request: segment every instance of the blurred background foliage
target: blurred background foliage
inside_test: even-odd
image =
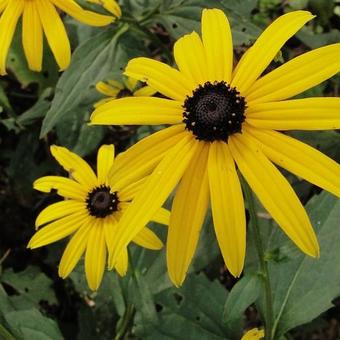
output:
[[[239,339],[244,330],[261,325],[262,297],[256,257],[250,229],[245,270],[239,281],[232,278],[225,268],[216,244],[210,216],[206,218],[205,226],[191,271],[181,289],[174,288],[167,277],[164,252],[147,251],[131,246],[131,263],[127,277],[121,278],[114,272],[107,272],[100,290],[94,293],[88,290],[81,263],[66,281],[57,277],[57,265],[64,246],[63,242],[32,251],[26,249],[27,242],[34,232],[34,220],[40,210],[58,198],[54,195],[42,195],[32,190],[32,182],[40,176],[61,171],[49,154],[49,145],[54,144],[66,146],[93,163],[98,146],[103,143],[114,143],[118,151],[122,151],[139,139],[153,132],[153,127],[89,127],[87,123],[94,103],[102,97],[94,88],[97,81],[111,79],[122,80],[122,71],[129,59],[138,56],[148,56],[173,63],[171,51],[175,39],[193,30],[199,31],[199,23],[202,7],[221,8],[228,14],[232,27],[236,55],[237,59],[272,20],[283,13],[298,9],[311,10],[317,17],[286,44],[268,70],[309,49],[340,41],[340,0],[125,0],[121,3],[124,16],[119,22],[104,29],[86,27],[64,16],[74,51],[71,67],[60,75],[51,55],[46,49],[43,73],[28,72],[20,40],[20,28],[16,33],[16,38],[11,50],[8,63],[9,75],[0,79],[0,205],[0,339],[121,339],[125,338],[156,339]],[[320,240],[322,255],[318,261],[308,258],[298,251],[280,231],[260,205],[258,206],[261,228],[265,242],[272,280],[274,299],[275,333],[277,339],[338,339],[340,335],[340,202],[317,188],[287,173],[289,179],[308,209]],[[321,132],[292,132],[294,136],[321,150],[340,163],[340,133],[333,131]],[[339,96],[340,76],[335,77],[302,95],[304,96]],[[164,228],[152,225],[165,240],[166,233]],[[80,1],[85,7],[92,8],[88,3]]]

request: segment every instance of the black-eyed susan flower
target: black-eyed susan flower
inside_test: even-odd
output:
[[[34,188],[43,192],[55,191],[66,199],[53,204],[41,211],[36,220],[36,229],[45,226],[37,231],[27,246],[32,249],[46,245],[72,235],[62,256],[59,267],[59,275],[63,278],[67,278],[85,251],[85,271],[89,287],[94,291],[98,288],[102,279],[107,259],[108,248],[112,245],[119,222],[131,201],[144,182],[144,178],[134,181],[126,180],[125,175],[120,169],[122,164],[118,160],[114,161],[114,145],[102,145],[98,152],[97,161],[97,176],[85,161],[77,155],[62,147],[52,146],[51,153],[64,169],[69,172],[70,178],[55,176],[48,176],[37,179],[34,183]],[[162,242],[149,228],[145,227],[133,238],[133,242],[141,246],[151,249],[158,249],[162,248]],[[109,265],[109,269],[115,268],[120,275],[125,275],[128,265],[128,254],[126,246],[115,265]],[[159,209],[153,216],[153,220],[163,224],[168,224],[169,214],[165,209]],[[116,183],[108,180],[108,172],[114,163]]]
[[[57,8],[68,14],[80,22],[93,26],[104,26],[112,23],[115,17],[102,15],[82,9],[74,0],[0,0],[0,75],[6,75],[6,62],[8,53],[16,27],[21,16],[22,16],[22,40],[24,52],[30,69],[34,71],[41,71],[42,67],[43,51],[43,35],[45,34],[48,44],[52,51],[60,70],[66,69],[70,63],[71,55],[71,50],[69,40],[63,23],[58,13]],[[115,2],[114,0],[107,0],[106,2],[110,3]]]
[[[257,340],[264,339],[264,331],[263,329],[261,330],[257,328],[254,328],[248,331],[242,336],[241,340]]]
[[[326,46],[296,57],[269,73],[262,75],[285,42],[313,17],[308,11],[296,11],[283,15],[272,23],[242,57],[234,69],[232,35],[227,18],[221,10],[203,10],[202,21],[202,37],[194,32],[179,39],[174,46],[174,54],[178,69],[148,58],[135,58],[129,62],[125,74],[145,82],[168,98],[124,98],[110,101],[96,109],[92,116],[92,124],[167,124],[174,125],[141,140],[121,157],[130,160],[130,165],[135,174],[152,172],[145,185],[129,207],[121,221],[115,242],[113,261],[153,214],[164,202],[175,187],[179,183],[172,207],[167,243],[167,261],[170,278],[177,285],[182,284],[196,248],[210,198],[216,236],[227,267],[234,276],[239,276],[243,268],[245,255],[246,229],[244,202],[236,166],[264,206],[281,228],[302,251],[313,257],[319,256],[319,246],[308,216],[304,208],[293,189],[273,163],[340,197],[340,166],[318,151],[276,130],[310,130],[335,129],[340,127],[340,98],[326,98],[288,99],[320,83],[340,71],[340,43]]]
[[[122,82],[119,82],[115,80],[101,81],[96,84],[97,91],[104,95],[108,97],[101,100],[93,105],[96,107],[111,100],[111,99],[118,98],[133,96],[140,97],[145,97],[152,96],[157,92],[149,86],[140,86],[140,83],[136,80],[130,77],[126,77],[128,78],[124,78]]]

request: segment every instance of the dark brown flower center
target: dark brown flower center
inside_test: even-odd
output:
[[[246,104],[245,100],[235,88],[231,88],[228,84],[222,81],[213,83],[207,82],[202,86],[201,84],[194,92],[192,96],[186,98],[184,105],[183,121],[186,125],[186,129],[190,130],[195,135],[197,139],[211,142],[216,140],[227,141],[229,136],[235,133],[240,133],[242,129],[242,124],[245,119],[245,114]]]
[[[86,200],[87,208],[90,214],[98,218],[103,218],[109,215],[118,210],[119,199],[118,198],[117,192],[112,193],[110,190],[110,187],[104,185],[94,188],[88,195]]]

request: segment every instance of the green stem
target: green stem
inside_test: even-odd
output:
[[[265,340],[272,340],[273,314],[272,292],[271,287],[269,274],[268,265],[265,258],[265,253],[260,233],[256,211],[255,207],[253,193],[248,185],[244,179],[243,186],[245,195],[248,205],[248,209],[250,216],[251,223],[254,231],[254,238],[259,260],[261,273],[263,278],[265,294]]]

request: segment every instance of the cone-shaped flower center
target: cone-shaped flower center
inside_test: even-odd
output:
[[[233,134],[241,131],[243,123],[245,119],[244,113],[246,108],[246,103],[244,99],[235,88],[232,88],[223,81],[214,83],[206,82],[203,86],[201,85],[194,91],[192,96],[186,98],[184,105],[183,121],[186,125],[186,129],[190,130],[195,135],[197,139],[211,142],[217,140],[221,140],[227,142],[229,136]]]
[[[110,187],[102,185],[95,188],[88,194],[86,201],[87,205],[88,212],[89,210],[90,215],[100,218],[106,217],[107,216],[118,210],[119,199],[118,198],[117,192],[110,192]]]

